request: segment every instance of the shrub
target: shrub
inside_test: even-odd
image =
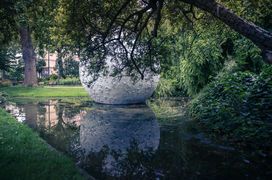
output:
[[[166,97],[173,96],[175,93],[175,80],[171,79],[169,79],[161,78],[159,83],[155,92],[155,96],[158,97]]]
[[[244,145],[255,144],[258,146],[263,146],[268,147],[272,142],[271,135],[272,137],[272,129],[271,125],[272,121],[272,76],[271,78],[272,71],[272,67],[266,67],[259,76],[250,72],[240,72],[232,73],[226,72],[219,75],[215,80],[202,90],[200,94],[189,104],[189,114],[200,123],[204,127],[213,133],[218,134],[227,139],[241,143]]]
[[[70,58],[68,58],[68,59],[64,61],[64,72],[65,76],[68,76],[79,77],[79,62]]]
[[[39,79],[39,85],[81,85],[80,79],[76,77],[68,77],[60,79],[56,78],[58,76],[52,75],[51,75],[49,80],[49,78]]]
[[[49,77],[49,80],[57,80],[58,78],[59,77],[55,74],[51,74]]]
[[[58,80],[57,83],[59,85],[80,85],[81,83],[79,78],[73,77],[66,77],[68,78]]]
[[[8,95],[4,92],[0,92],[0,105],[2,105],[6,103],[7,101],[7,99]]]
[[[12,81],[10,80],[1,80],[0,83],[0,87],[3,87],[12,86]]]

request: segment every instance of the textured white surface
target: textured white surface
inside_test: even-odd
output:
[[[143,80],[140,79],[134,82],[131,77],[123,75],[121,79],[117,77],[113,77],[109,75],[104,76],[100,76],[94,83],[89,83],[94,79],[88,72],[86,67],[81,64],[80,67],[80,79],[84,87],[87,91],[92,99],[96,102],[106,104],[127,104],[144,103],[152,94],[156,88],[159,81],[159,75],[156,75],[152,72],[146,73]]]

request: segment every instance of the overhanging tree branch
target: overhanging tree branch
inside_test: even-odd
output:
[[[111,9],[114,13],[102,13],[98,19],[103,19],[108,20],[108,24],[98,23],[98,28],[91,28],[97,24],[91,22],[90,26],[89,51],[97,51],[90,54],[94,55],[96,53],[100,60],[93,62],[95,63],[99,62],[103,65],[105,58],[110,51],[117,51],[111,54],[116,55],[115,60],[121,57],[125,59],[125,65],[139,73],[142,79],[144,78],[145,65],[150,65],[150,69],[152,70],[151,64],[156,61],[152,55],[154,38],[158,36],[158,32],[161,21],[164,15],[164,8],[169,8],[169,12],[174,9],[174,12],[182,15],[192,26],[194,21],[198,19],[197,15],[195,13],[195,7],[209,13],[220,20],[234,30],[249,39],[261,49],[263,58],[268,63],[272,64],[272,33],[252,23],[248,22],[214,0],[154,0],[124,0],[116,11]],[[105,16],[108,14],[114,14],[112,18]],[[144,55],[149,61],[141,60]],[[119,54],[123,52],[123,56]],[[186,6],[187,3],[190,6]]]
[[[187,14],[191,13],[193,18],[197,18],[192,7],[196,7],[205,11],[211,14],[219,19],[224,23],[237,32],[249,39],[261,49],[264,60],[272,65],[272,33],[252,23],[245,20],[238,16],[233,12],[222,5],[218,3],[214,0],[176,0],[177,3],[182,2],[191,5],[189,10],[185,10],[184,8],[180,7],[181,12],[185,17],[188,21],[192,23],[192,21]],[[139,10],[133,13],[127,15],[123,22],[120,26],[119,37],[120,39],[122,33],[124,29],[128,29],[128,30],[141,32],[141,28],[138,28],[138,26],[143,18],[144,18],[144,14],[148,13],[151,10],[156,12],[156,17],[153,18],[154,24],[152,34],[155,38],[157,35],[157,33],[161,19],[161,14],[164,4],[164,0],[150,0],[148,1],[142,1],[146,6]],[[120,11],[124,9],[130,3],[126,0],[125,2],[111,22],[109,27],[112,27],[114,23],[113,21],[118,18],[121,13]],[[133,30],[126,27],[127,22],[134,18],[136,15],[137,17],[134,26]]]
[[[231,28],[240,34],[248,38],[262,50],[262,55],[264,59],[267,63],[272,64],[272,33],[250,22],[248,22],[235,14],[235,13],[218,3],[213,0],[179,0],[181,1],[190,4],[207,12],[208,12],[219,19]]]

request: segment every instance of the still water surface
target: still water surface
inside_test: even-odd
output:
[[[232,179],[268,179],[272,177],[272,163],[271,156],[264,154],[247,150],[238,150],[228,145],[217,142],[206,137],[185,114],[187,99],[154,100],[145,105],[114,106],[110,105],[99,105],[89,101],[70,99],[63,100],[59,99],[41,100],[34,100],[18,99],[7,105],[6,109],[21,122],[26,124],[39,134],[45,140],[59,151],[63,152],[74,159],[75,163],[84,169],[91,175],[98,179]]]

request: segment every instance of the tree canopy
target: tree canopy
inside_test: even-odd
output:
[[[98,72],[105,67],[105,56],[110,55],[113,60],[122,58],[124,62],[115,69],[117,73],[123,71],[127,66],[128,70],[127,74],[132,75],[136,72],[143,77],[146,65],[156,72],[156,65],[160,60],[158,57],[160,52],[157,51],[158,47],[162,45],[164,41],[162,35],[166,25],[174,31],[183,31],[187,29],[194,29],[194,25],[201,19],[205,18],[209,14],[218,19],[235,31],[249,39],[262,51],[260,53],[266,62],[271,63],[272,39],[272,33],[264,29],[267,26],[261,26],[259,18],[263,20],[271,16],[271,3],[267,0],[237,2],[231,2],[223,0],[219,1],[211,0],[176,0],[172,1],[166,0],[151,0],[145,1],[131,0],[99,1],[95,0],[91,1],[81,0],[62,0],[63,5],[66,19],[64,24],[68,24],[65,30],[74,43],[80,41],[77,45],[77,49],[81,52],[81,59],[88,61],[88,63],[92,72]],[[249,7],[258,9],[255,16],[252,15],[254,9],[246,10]],[[208,23],[206,25],[208,30]]]
[[[165,51],[160,50],[165,42],[169,42],[169,39],[178,37],[178,35],[189,31],[194,32],[200,24],[203,31],[210,31],[210,24],[219,20],[230,28],[252,41],[260,50],[259,54],[261,54],[265,62],[272,63],[272,48],[271,17],[271,12],[272,6],[269,0],[248,0],[244,1],[212,0],[115,0],[107,0],[103,1],[95,0],[55,0],[45,1],[19,0],[15,1],[3,0],[0,5],[1,25],[0,39],[1,43],[5,43],[9,42],[13,39],[21,39],[25,36],[25,43],[22,47],[33,45],[32,50],[25,48],[25,59],[36,59],[35,54],[38,51],[42,53],[45,49],[52,52],[57,51],[62,56],[66,52],[79,55],[82,60],[88,64],[92,73],[98,73],[104,70],[106,57],[111,56],[112,60],[117,62],[118,59],[122,59],[122,63],[117,63],[114,74],[119,74],[124,71],[129,75],[140,74],[142,79],[147,69],[158,72],[158,63],[163,61]],[[21,34],[18,33],[21,28]],[[25,60],[25,63],[30,62]]]

